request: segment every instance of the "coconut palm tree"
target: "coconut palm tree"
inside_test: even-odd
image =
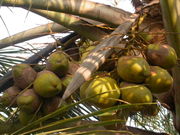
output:
[[[180,71],[177,63],[173,68],[169,70],[174,80],[173,87],[168,92],[161,94],[153,95],[156,102],[151,104],[158,106],[160,111],[154,116],[149,117],[138,111],[129,112],[128,110],[133,110],[137,107],[147,106],[150,104],[144,103],[130,104],[119,99],[117,104],[111,107],[101,108],[90,104],[89,101],[102,94],[92,96],[82,99],[79,94],[79,89],[83,83],[91,78],[97,70],[107,71],[112,75],[115,71],[115,64],[118,57],[125,55],[137,55],[143,57],[148,44],[167,44],[173,47],[179,57],[180,53],[179,48],[180,37],[178,34],[180,30],[178,25],[180,21],[179,16],[180,10],[178,5],[180,4],[178,0],[172,0],[168,1],[160,0],[131,0],[137,13],[131,13],[114,7],[85,0],[53,0],[49,1],[45,0],[0,0],[2,6],[12,6],[19,7],[42,16],[52,21],[51,23],[30,29],[0,40],[0,54],[2,58],[0,59],[1,75],[0,87],[1,93],[14,84],[11,67],[18,63],[25,63],[29,64],[38,72],[43,70],[45,65],[46,60],[54,51],[59,50],[65,52],[71,62],[69,70],[71,75],[73,75],[72,79],[61,96],[61,100],[58,103],[58,109],[46,115],[42,114],[41,111],[45,102],[50,102],[50,99],[42,99],[40,107],[36,110],[27,123],[21,123],[19,119],[20,115],[20,111],[19,107],[4,106],[2,101],[0,105],[1,110],[0,133],[3,134],[90,134],[138,134],[154,135],[177,134],[180,132],[180,115],[179,85],[180,81],[179,77]],[[30,50],[25,47],[16,48],[16,44],[32,39],[61,32],[69,33],[69,35],[61,39],[56,39],[56,43],[49,43],[47,46],[40,50],[34,47]],[[18,53],[18,52],[31,53],[30,57],[25,59],[8,55]],[[86,50],[90,46],[96,46],[85,59],[81,60],[79,58]],[[109,119],[103,120],[100,119],[104,116]],[[28,89],[26,87],[19,95]],[[146,113],[151,110],[146,109]],[[113,114],[118,114],[119,117]]]

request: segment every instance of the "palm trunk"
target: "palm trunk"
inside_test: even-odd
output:
[[[160,2],[163,16],[165,27],[165,28],[168,33],[167,35],[168,43],[175,49],[179,59],[180,57],[180,20],[180,1],[178,0],[161,0]],[[175,110],[175,114],[174,123],[176,128],[180,133],[180,97],[179,99],[180,91],[180,85],[179,87],[180,81],[180,72],[179,65],[180,63],[178,62],[176,66],[173,69],[174,87],[174,96]]]

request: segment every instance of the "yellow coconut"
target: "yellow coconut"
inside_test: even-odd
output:
[[[19,64],[15,65],[12,69],[12,72],[13,78],[15,85],[16,86],[22,89],[23,89],[29,86],[35,79],[37,74],[36,72],[30,65],[26,64]]]
[[[162,67],[166,69],[172,68],[172,67],[176,65],[177,61],[177,55],[174,49],[168,45],[167,45],[152,44],[148,45],[147,51],[146,53],[148,61],[153,65]]]
[[[130,56],[123,56],[119,58],[118,61],[117,67],[117,71],[120,77],[124,80],[130,82],[140,83],[144,81],[150,74],[150,67],[148,63],[147,64],[146,60],[140,57]]]
[[[62,91],[62,82],[54,73],[50,71],[45,70],[40,72],[39,72],[36,79],[35,80],[33,84],[33,87],[36,93],[41,96],[45,98],[52,97],[58,94]]]
[[[145,82],[147,86],[151,91],[153,93],[158,93],[156,94],[166,92],[171,89],[171,88],[173,84],[173,79],[169,73],[167,72],[168,71],[160,67],[156,66],[151,66],[151,75],[147,78]]]
[[[89,97],[94,96],[96,97],[91,98],[89,101],[91,103],[101,108],[109,107],[114,105],[117,101],[117,100],[120,96],[120,90],[118,86],[116,81],[113,79],[109,77],[98,77],[100,78],[95,78],[89,85],[87,91],[86,89],[86,93],[85,97]],[[97,96],[95,96],[96,94]],[[98,94],[100,95],[97,95]]]
[[[57,75],[61,77],[64,76],[65,76],[68,71],[69,65],[69,61],[67,57],[63,52],[59,51],[55,52],[51,54],[46,62],[46,69],[53,72]]]

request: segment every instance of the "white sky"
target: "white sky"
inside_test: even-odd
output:
[[[4,20],[4,22],[6,25],[10,34],[11,35],[25,30],[28,29],[35,27],[39,25],[45,24],[49,22],[51,22],[50,21],[40,16],[33,13],[31,13],[25,10],[18,8],[13,8],[1,7],[0,10],[0,16],[2,19],[0,19],[0,39],[4,38],[8,36],[10,36],[9,35],[6,28],[3,23]],[[117,7],[119,7],[125,10],[132,12],[134,12],[134,11],[131,4],[129,0],[117,0],[115,1],[119,1],[119,3]],[[112,1],[114,0],[90,0],[93,1],[98,2],[100,3],[112,5]],[[36,42],[45,42],[41,39]],[[53,41],[51,40],[47,39],[50,41]],[[3,19],[3,21],[2,20]]]

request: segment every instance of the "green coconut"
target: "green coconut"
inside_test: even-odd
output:
[[[72,80],[72,76],[68,75],[62,79],[63,90],[65,90],[71,81]]]
[[[36,111],[39,107],[41,103],[39,96],[35,93],[33,89],[27,89],[17,96],[17,104],[20,109],[26,112],[31,113]]]
[[[147,86],[151,91],[151,92],[156,94],[166,92],[172,88],[173,83],[173,79],[169,73],[167,72],[168,71],[160,67],[156,66],[151,66],[151,75],[147,78],[145,82]]]
[[[81,61],[85,59],[90,53],[92,50],[96,48],[96,46],[88,46],[90,47],[86,48],[84,53],[82,53],[81,60]]]
[[[17,95],[20,93],[20,89],[18,87],[14,86],[13,86],[9,88],[4,91],[2,96],[0,97],[1,99],[1,103],[5,106],[9,106],[16,107],[17,106],[16,99]]]
[[[67,57],[63,52],[59,51],[55,52],[51,54],[46,62],[46,69],[53,72],[57,75],[61,77],[64,76],[65,76],[68,71],[69,65],[69,61]]]
[[[122,100],[123,100],[130,103],[151,103],[153,99],[151,91],[146,87],[143,85],[134,84],[126,83],[122,83],[120,84],[121,94],[122,92],[121,96]]]
[[[150,74],[150,67],[148,63],[147,64],[146,60],[140,57],[130,56],[123,56],[118,59],[117,68],[118,75],[124,80],[130,82],[138,83],[142,83]]]
[[[23,89],[29,86],[35,79],[37,74],[36,72],[30,65],[26,64],[19,64],[15,65],[12,69],[12,73],[15,86],[19,87],[19,88]]]
[[[94,96],[96,97],[91,98],[89,101],[91,103],[101,108],[110,107],[114,105],[117,101],[117,100],[120,96],[120,90],[118,86],[116,81],[113,79],[109,77],[98,77],[100,78],[95,78],[89,85],[86,91],[86,93],[85,97],[89,97]],[[99,95],[96,94],[100,94],[101,95]],[[98,95],[97,96],[96,96],[94,95]]]
[[[89,85],[92,81],[93,80],[91,80],[84,82],[80,87],[80,98],[82,99],[86,98],[86,92]]]
[[[151,44],[149,44],[147,50],[146,55],[149,62],[153,65],[162,67],[166,69],[172,68],[172,67],[176,65],[177,61],[177,55],[174,49],[171,47],[167,45]]]
[[[20,111],[19,114],[18,119],[19,117],[20,122],[22,125],[26,125],[30,122],[33,122],[31,121],[35,119],[35,114],[33,113],[28,113],[24,111]]]
[[[36,79],[35,80],[33,84],[33,87],[36,93],[41,96],[45,98],[53,97],[54,96],[58,94],[62,91],[62,82],[58,77],[58,76],[54,74],[54,73],[50,71],[45,70],[40,72],[39,72]]]
[[[154,36],[153,35],[148,33],[149,32],[140,32],[139,34],[142,39],[147,42],[150,42],[153,38]]]

